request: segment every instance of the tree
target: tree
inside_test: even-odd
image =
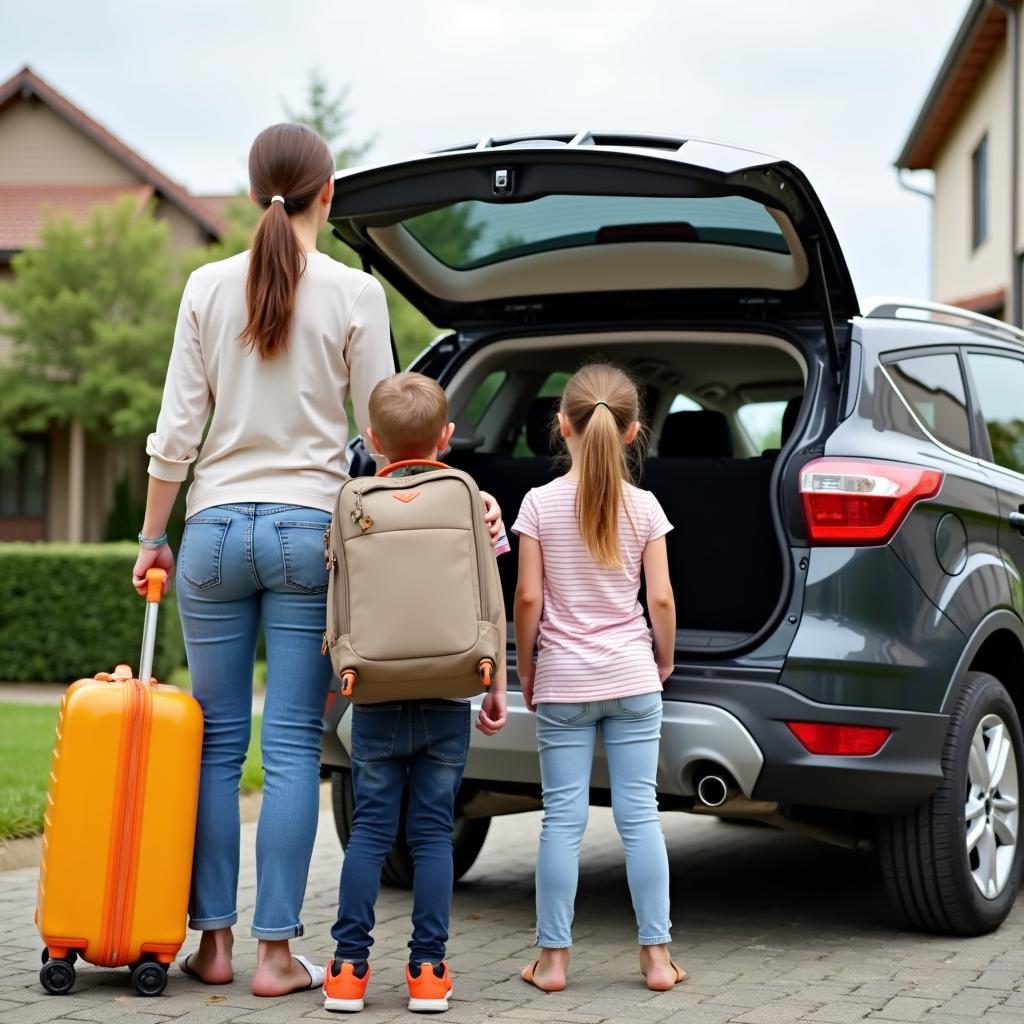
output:
[[[17,433],[44,429],[48,423],[76,420],[84,431],[100,437],[138,437],[150,432],[158,411],[180,290],[170,257],[168,227],[154,218],[151,206],[140,209],[136,200],[127,197],[112,205],[94,207],[87,224],[77,225],[70,216],[51,216],[40,231],[40,246],[20,252],[13,260],[14,279],[0,286],[0,302],[14,317],[4,330],[12,342],[12,350],[0,369],[0,458],[12,456],[18,449]]]
[[[344,169],[360,161],[372,148],[375,138],[356,143],[348,139],[350,112],[347,106],[349,86],[343,87],[332,94],[325,78],[318,70],[310,73],[308,90],[303,107],[294,109],[284,104],[285,111],[290,120],[305,124],[317,131],[333,151],[337,168]],[[392,328],[401,365],[406,366],[438,333],[438,329],[389,284],[384,282]],[[332,227],[326,225],[317,242],[320,250],[350,266],[360,266],[360,260],[351,248],[334,236]]]
[[[326,78],[317,68],[310,73],[305,110],[293,110],[285,101],[283,105],[287,117],[294,122],[307,125],[319,134],[332,148],[336,166],[340,169],[357,164],[370,150],[376,140],[375,136],[358,144],[346,140],[351,113],[347,105],[350,86],[346,84],[331,97]]]

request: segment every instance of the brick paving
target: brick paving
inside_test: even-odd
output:
[[[968,940],[923,936],[900,930],[888,909],[873,862],[866,856],[765,829],[678,815],[664,816],[673,872],[674,953],[691,978],[672,992],[655,995],[644,989],[636,967],[630,906],[621,854],[608,811],[595,808],[583,850],[573,971],[568,991],[546,996],[518,980],[518,968],[533,958],[533,862],[539,814],[496,820],[479,861],[456,890],[450,955],[457,989],[445,1021],[463,1024],[495,1019],[514,1024],[657,1024],[662,1021],[683,1024],[858,1024],[875,1021],[962,1024],[1024,1022],[1024,901],[996,935]],[[328,1019],[315,992],[268,1000],[252,997],[245,983],[254,963],[255,942],[241,936],[236,945],[238,981],[222,988],[204,988],[174,970],[165,996],[153,1000],[134,996],[125,971],[105,971],[82,965],[74,992],[66,997],[45,996],[38,982],[39,941],[32,924],[35,870],[0,873],[0,1023],[21,1024],[59,1020],[153,1024],[280,1024],[305,1018]],[[361,1024],[408,1021],[403,973],[408,925],[408,894],[385,889],[380,900],[374,957],[375,977]],[[304,915],[307,930],[296,949],[319,961],[328,957],[340,854],[329,813],[321,821]],[[247,931],[253,896],[253,825],[243,826],[242,935]]]

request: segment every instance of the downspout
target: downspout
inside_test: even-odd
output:
[[[934,279],[934,261],[935,257],[934,250],[934,202],[935,196],[933,192],[910,183],[905,176],[906,168],[897,165],[897,176],[898,184],[905,190],[916,195],[921,196],[929,200],[932,205],[932,212],[930,226],[931,236],[929,248],[933,252],[929,262],[928,294],[933,296]]]
[[[1010,322],[1017,327],[1022,327],[1021,260],[1019,251],[1020,161],[1019,135],[1020,131],[1020,33],[1018,4],[1012,0],[990,0],[992,4],[1006,11],[1011,66],[1010,127],[1011,153],[1011,251],[1010,269],[1011,273],[1010,290],[1011,297]]]

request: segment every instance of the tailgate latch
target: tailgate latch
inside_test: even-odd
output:
[[[492,190],[494,195],[499,196],[511,195],[514,190],[514,171],[510,169],[496,169],[493,174],[493,183]]]

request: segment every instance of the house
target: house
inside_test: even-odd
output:
[[[173,245],[183,247],[204,245],[219,238],[223,230],[223,196],[193,196],[69,100],[26,66],[0,86],[0,278],[11,274],[10,261],[16,253],[35,244],[47,208],[68,213],[84,222],[93,206],[131,195],[141,205],[152,201],[156,217],[167,222]],[[0,469],[0,539],[90,541],[103,539],[118,479],[144,475],[144,461],[138,444],[102,444],[84,436],[80,426],[54,424],[46,432],[24,438],[25,448],[18,460]],[[0,359],[6,346],[0,328]]]
[[[934,80],[895,164],[900,171],[933,170],[932,293],[938,301],[961,306],[1021,325],[1021,258],[1024,242],[1021,201],[1021,0],[971,0],[956,36]]]

